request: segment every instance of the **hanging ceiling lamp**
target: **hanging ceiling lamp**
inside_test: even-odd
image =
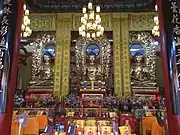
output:
[[[29,14],[29,10],[27,8],[25,4],[24,6],[24,10],[23,21],[21,27],[21,37],[27,37],[31,35],[32,33],[32,31],[29,26],[30,24]]]
[[[99,14],[100,12],[100,6],[96,6],[96,13],[93,9],[93,6],[91,2],[89,2],[88,5],[88,7],[83,7],[82,11],[83,13],[83,17],[81,17],[81,26],[79,28],[79,35],[83,37],[90,38],[94,38],[92,39],[98,38],[102,36],[103,36],[104,30],[104,29],[101,25],[101,18]]]

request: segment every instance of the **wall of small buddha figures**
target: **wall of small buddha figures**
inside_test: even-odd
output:
[[[154,13],[149,13],[102,13],[101,18],[102,16],[102,24],[106,31],[113,31],[113,50],[114,72],[114,91],[118,96],[127,95],[131,94],[130,77],[130,73],[129,50],[129,31],[151,31],[154,25],[153,21]],[[70,55],[71,35],[71,31],[77,31],[80,24],[80,19],[82,14],[78,13],[53,13],[49,14],[43,13],[34,14],[36,13],[30,15],[31,23],[31,29],[34,31],[56,31],[56,57],[55,64],[54,87],[54,94],[57,96],[63,96],[69,93],[69,88],[70,60]]]

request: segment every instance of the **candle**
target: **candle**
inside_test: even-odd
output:
[[[29,15],[29,10],[26,9],[25,11],[25,15]]]
[[[97,37],[100,37],[100,34],[102,33],[98,32],[96,34]]]
[[[26,5],[23,6],[24,10],[26,10]]]
[[[86,14],[84,14],[84,18],[87,20],[88,19],[88,15]]]
[[[84,17],[81,17],[81,23],[85,22],[84,21]]]
[[[154,26],[154,30],[157,31],[159,30],[159,27],[158,26]]]
[[[158,9],[158,6],[156,4],[155,6],[155,11],[159,10]]]
[[[95,38],[95,33],[92,33],[92,38]]]
[[[83,38],[84,36],[85,38],[86,34],[83,30],[82,35]]]
[[[101,27],[101,30],[100,30],[102,34],[104,31],[104,27]]]
[[[84,30],[86,29],[84,24],[83,26],[82,24],[81,28]]]
[[[89,29],[91,25],[91,23],[87,23],[86,27],[87,25],[87,29]]]
[[[82,11],[85,15],[86,12],[86,10],[85,6],[82,10]]]
[[[100,11],[100,6],[97,6],[96,8],[96,12],[99,13]]]
[[[93,21],[94,17],[94,13],[90,13],[89,15],[89,19],[92,19]]]
[[[154,18],[154,22],[158,21],[158,16],[155,16]]]
[[[88,8],[91,9],[92,9],[92,3],[90,1],[88,4]]]
[[[87,33],[87,38],[90,38],[90,33]]]
[[[94,29],[96,29],[97,25],[98,24],[94,23],[92,24]]]

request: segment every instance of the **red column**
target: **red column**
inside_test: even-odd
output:
[[[165,90],[165,94],[167,109],[168,119],[168,123],[169,135],[180,135],[180,104],[179,100],[180,102],[179,86],[178,74],[180,68],[178,67],[177,62],[178,59],[176,55],[177,53],[177,47],[174,43],[178,44],[176,43],[178,42],[173,39],[177,36],[174,32],[173,27],[174,27],[172,23],[173,16],[170,0],[157,0],[158,9],[160,24],[161,51],[162,61],[162,65],[164,82],[165,86],[164,85]],[[177,12],[179,10],[177,6],[176,8]],[[171,0],[171,1],[176,2],[178,2],[175,0]],[[179,19],[176,20],[179,21]]]
[[[2,0],[0,4],[0,7],[2,7],[1,11],[3,11],[0,15],[0,55],[0,60],[2,60],[0,64],[0,116],[0,135],[10,135],[11,129],[12,113],[13,107],[14,91],[16,87],[16,82],[17,68],[19,51],[20,33],[20,29],[22,21],[23,8],[24,0]]]

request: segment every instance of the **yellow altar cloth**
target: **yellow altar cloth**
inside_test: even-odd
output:
[[[95,126],[85,126],[84,129],[84,135],[97,135],[97,127]]]
[[[79,127],[84,128],[85,124],[85,120],[76,120],[75,123],[75,125]]]
[[[121,126],[119,127],[120,133],[120,135],[133,135],[131,134],[131,130],[130,126]]]
[[[101,135],[111,135],[112,131],[112,127],[110,126],[101,126]]]
[[[161,127],[158,122],[157,120],[153,122],[155,123],[152,124],[152,131],[151,135],[165,135],[165,131],[164,127]]]
[[[152,132],[152,124],[156,121],[156,117],[150,116],[146,117],[142,120],[142,131],[143,135],[148,135],[146,134]]]
[[[86,126],[96,126],[96,120],[86,120]]]

